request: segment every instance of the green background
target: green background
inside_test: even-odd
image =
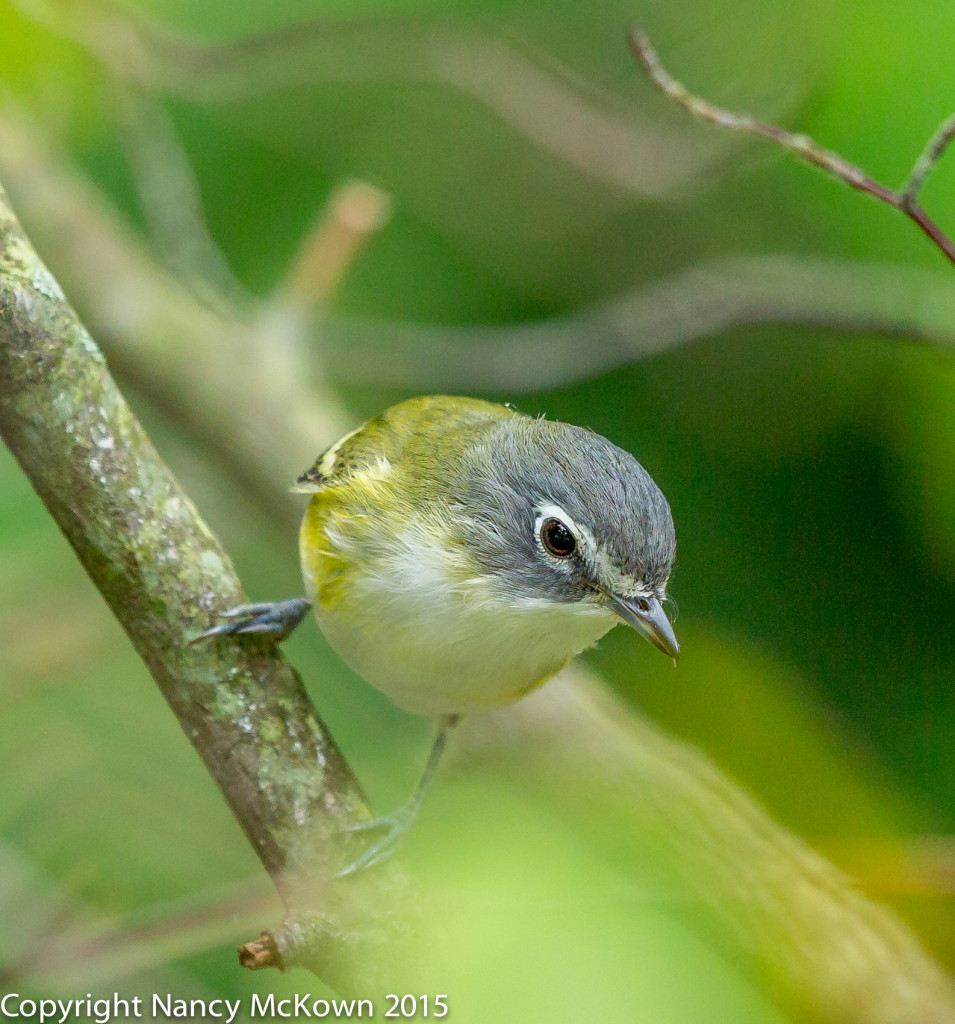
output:
[[[955,6],[932,0],[902,6],[879,1],[637,4],[467,0],[446,24],[499,37],[540,66],[570,68],[582,94],[594,89],[687,141],[687,158],[664,195],[645,196],[569,166],[471,95],[420,80],[395,81],[357,58],[355,75],[286,83],[215,103],[160,95],[194,172],[209,230],[241,284],[260,297],[274,289],[335,184],[362,177],[393,195],[394,217],[351,268],[331,306],[336,315],[440,326],[518,324],[571,314],[712,257],[786,253],[944,270],[943,256],[904,218],[753,140],[732,139],[672,108],[643,81],[625,45],[627,23],[644,24],[673,73],[706,97],[807,132],[892,186],[902,181],[935,125],[955,107],[951,62]],[[934,954],[952,964],[951,868],[923,886],[888,868],[926,838],[954,832],[955,666],[955,380],[949,357],[899,339],[794,327],[738,328],[555,390],[494,392],[528,412],[588,425],[638,456],[670,499],[680,547],[673,583],[683,655],[678,672],[630,632],[616,629],[586,658],[613,688],[672,733],[699,746],[771,811],[914,924]],[[0,453],[0,896],[17,927],[42,933],[54,921],[96,930],[156,929],[164,952],[156,964],[90,955],[19,981],[18,992],[159,991],[245,999],[253,992],[323,991],[307,977],[237,971],[230,947],[253,936],[224,927],[207,939],[193,919],[210,903],[265,889],[255,859],[143,668],[8,453]],[[449,993],[453,1020],[770,1021],[788,1019],[746,971],[679,913],[641,890],[639,850],[629,859],[549,804],[524,797],[503,772],[486,763],[439,781],[407,856],[443,886],[460,969],[434,986]],[[146,223],[114,123],[111,88],[100,66],[51,21],[37,23],[15,4],[0,4],[0,83],[140,231]],[[403,800],[426,755],[428,724],[401,713],[345,669],[309,623],[286,646],[325,717],[378,807]],[[268,519],[181,426],[132,392],[133,404],[232,556],[254,598],[299,593],[295,534]],[[449,17],[445,3],[156,1],[141,6],[170,27],[222,41],[293,23],[364,19],[343,44],[344,62],[396,19]],[[412,367],[404,390],[344,372],[333,382],[356,423],[417,390]],[[955,225],[953,164],[941,163],[923,198],[940,223]],[[0,962],[11,966],[24,945],[3,929]]]

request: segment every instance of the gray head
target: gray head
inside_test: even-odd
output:
[[[672,658],[680,649],[661,605],[674,560],[676,543],[669,503],[646,471],[632,456],[596,433],[572,425],[516,416],[501,423],[469,453],[458,500],[471,529],[479,530],[482,564],[487,572],[503,577],[517,598],[600,604],[621,617]]]

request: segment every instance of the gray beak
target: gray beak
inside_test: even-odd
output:
[[[674,663],[678,662],[680,650],[675,634],[659,600],[655,598],[639,598],[627,599],[611,594],[608,603],[610,608],[626,622],[633,627],[662,652],[672,658]]]

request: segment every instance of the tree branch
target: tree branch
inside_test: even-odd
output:
[[[854,883],[801,840],[774,821],[760,805],[695,748],[663,733],[576,663],[545,686],[509,708],[464,721],[450,759],[484,757],[496,764],[506,763],[509,783],[568,814],[606,849],[649,849],[640,864],[652,878],[648,890],[706,915],[706,923],[717,932],[716,946],[725,954],[739,955],[798,1018],[838,1024],[954,1024],[955,985],[897,916],[859,891]]]
[[[665,69],[647,35],[641,28],[633,27],[629,36],[632,51],[658,89],[694,115],[729,130],[768,138],[806,162],[818,167],[857,190],[861,191],[901,211],[918,225],[951,262],[955,264],[955,245],[917,202],[917,194],[924,180],[955,134],[955,115],[950,116],[937,131],[917,162],[906,184],[898,192],[881,184],[841,156],[824,148],[808,135],[793,133],[778,126],[759,121],[746,114],[736,113],[717,106],[691,92]]]
[[[844,332],[880,333],[945,349],[955,348],[955,282],[949,273],[895,265],[830,260],[784,255],[727,257],[693,266],[566,317],[534,323],[502,326],[440,327],[331,317],[324,326],[322,356],[329,375],[341,381],[438,391],[462,388],[480,391],[534,392],[600,374],[737,327],[780,324],[812,326]]]
[[[343,886],[324,882],[336,865],[336,827],[368,813],[361,789],[313,709],[297,674],[272,645],[262,642],[186,646],[187,638],[208,624],[216,610],[247,600],[228,557],[160,458],[114,384],[102,356],[25,237],[0,188],[0,433],[133,643],[206,766],[285,902],[290,917],[273,938],[285,964],[303,963],[343,989],[375,987],[390,961],[391,928],[366,916],[371,905],[392,908],[404,885],[394,871],[373,872],[348,890],[354,895],[364,885],[375,886],[377,901],[343,900]]]

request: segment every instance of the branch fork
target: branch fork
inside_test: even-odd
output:
[[[812,137],[755,119],[748,114],[730,111],[694,94],[667,71],[646,32],[634,26],[629,33],[630,50],[646,72],[651,82],[664,94],[695,116],[729,130],[768,138],[800,159],[820,169],[857,190],[865,193],[899,210],[916,224],[944,254],[955,265],[955,245],[918,202],[919,191],[955,135],[955,113],[945,120],[929,141],[902,187],[894,190],[880,183],[840,155],[823,147]]]

